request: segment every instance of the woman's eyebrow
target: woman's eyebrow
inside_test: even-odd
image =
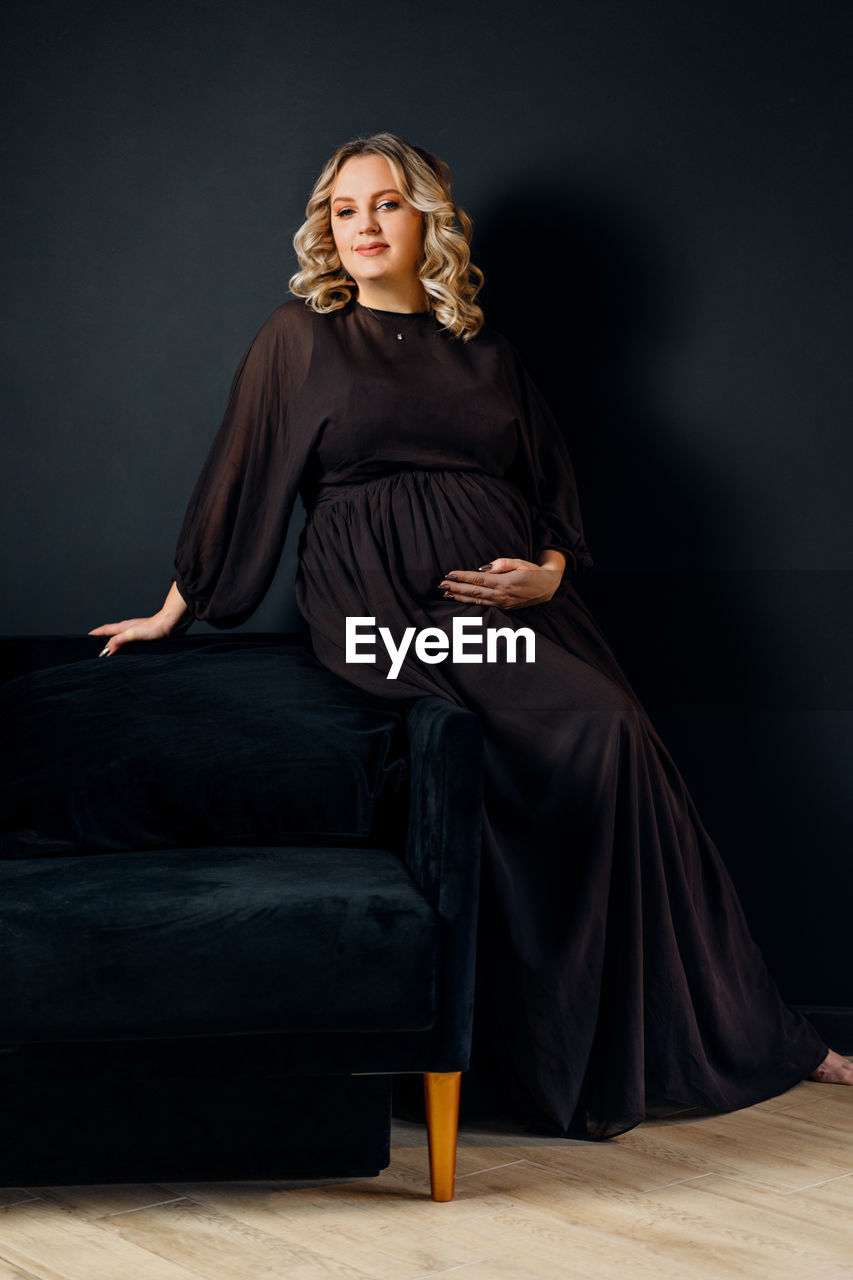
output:
[[[381,195],[391,193],[401,195],[401,194],[396,188],[389,188],[373,193],[369,198],[374,199]],[[354,198],[350,196],[336,196],[333,200],[333,204],[340,200],[352,202]]]

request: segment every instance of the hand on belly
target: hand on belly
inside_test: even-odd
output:
[[[563,571],[557,560],[543,565],[517,558],[500,557],[475,570],[451,570],[439,584],[439,589],[444,591],[445,596],[464,603],[479,603],[509,610],[545,603],[551,599],[560,584]]]

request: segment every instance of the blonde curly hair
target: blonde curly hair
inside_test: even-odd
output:
[[[306,207],[306,219],[294,236],[293,243],[301,269],[290,278],[289,287],[294,296],[305,298],[315,312],[328,313],[346,306],[358,285],[345,273],[333,238],[331,220],[331,196],[339,170],[352,156],[378,155],[386,158],[402,195],[423,215],[423,243],[417,275],[427,295],[429,308],[446,330],[467,342],[483,326],[484,316],[475,299],[484,282],[483,272],[470,262],[471,219],[452,199],[449,166],[425,150],[407,142],[390,132],[356,138],[340,146],[326,163],[315,184]]]

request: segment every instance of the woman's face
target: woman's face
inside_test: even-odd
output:
[[[331,196],[331,221],[334,240],[344,269],[358,284],[386,286],[410,285],[416,277],[423,237],[423,215],[409,203],[398,189],[388,161],[381,155],[352,156],[340,167]]]

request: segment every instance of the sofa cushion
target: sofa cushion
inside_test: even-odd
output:
[[[435,970],[439,941],[439,923],[397,853],[370,847],[214,847],[0,862],[0,900],[3,904],[3,928],[0,932],[0,1024],[5,1041],[61,1041],[281,1032],[408,1031],[431,1027],[435,1014]]]
[[[182,652],[160,653],[140,649],[36,671],[11,680],[0,688],[0,722],[4,749],[0,793],[0,858],[14,858],[210,844],[265,843],[375,843],[380,809],[401,790],[407,770],[407,743],[402,712],[338,678],[298,645],[270,643],[246,647],[232,640]]]

